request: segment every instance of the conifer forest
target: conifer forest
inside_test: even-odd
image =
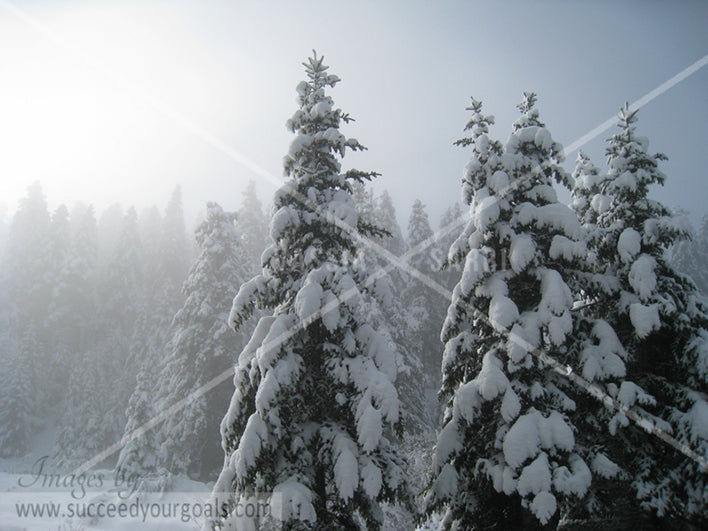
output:
[[[270,189],[260,186],[266,173],[241,152],[231,155],[250,171],[236,195],[215,188],[209,201],[195,200],[195,185],[176,185],[152,201],[58,199],[49,174],[23,186],[16,205],[0,202],[0,529],[407,530],[696,530],[708,528],[708,213],[663,201],[662,191],[682,176],[670,173],[672,153],[657,153],[643,119],[646,103],[620,94],[595,148],[561,144],[551,130],[557,95],[518,89],[516,107],[494,108],[497,101],[471,86],[457,103],[458,129],[442,132],[420,121],[419,144],[405,148],[412,160],[426,158],[429,137],[449,135],[463,161],[454,173],[430,174],[426,179],[454,184],[454,194],[441,185],[436,195],[392,180],[368,161],[385,144],[367,142],[359,121],[392,131],[388,116],[365,113],[377,93],[375,78],[365,99],[346,89],[349,78],[363,75],[313,40],[314,49],[292,65],[296,82],[267,88],[268,96],[291,101],[289,115],[277,116],[289,137]],[[232,148],[192,125],[167,103],[152,105],[225,152]],[[32,12],[0,1],[0,14],[40,24]],[[705,60],[659,88],[667,91],[708,64]],[[256,116],[273,114],[265,100],[251,102]],[[304,1],[301,8],[317,21],[327,16]],[[479,66],[476,76],[495,75]],[[474,18],[474,9],[454,7]],[[695,105],[705,116],[705,100]]]

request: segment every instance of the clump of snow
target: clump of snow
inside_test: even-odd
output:
[[[571,261],[576,258],[581,258],[587,256],[587,244],[583,241],[575,241],[561,235],[556,235],[553,239],[549,251],[549,256],[554,259],[562,258],[567,261]]]
[[[629,263],[638,255],[641,250],[641,235],[634,228],[627,228],[620,234],[617,245],[617,249],[621,260],[625,263]]]
[[[637,188],[637,179],[635,175],[630,171],[626,171],[614,179],[613,183],[613,187],[617,190],[628,190],[632,192],[635,192]]]
[[[534,141],[536,145],[540,147],[544,150],[550,149],[554,144],[550,133],[547,129],[543,127],[539,127],[534,136]]]
[[[542,448],[550,450],[556,448],[567,451],[571,451],[575,444],[574,436],[572,430],[560,413],[553,411],[548,417],[544,417],[540,412],[532,408],[528,413],[519,417],[506,434],[502,446],[505,459],[510,466],[517,468],[528,459],[537,456]]]
[[[590,381],[602,380],[611,377],[623,377],[627,373],[623,358],[627,355],[613,328],[605,320],[598,320],[594,326],[592,332],[593,337],[597,339],[598,343],[585,346],[582,352],[581,359],[583,376]]]
[[[453,411],[461,418],[465,419],[472,424],[482,403],[477,380],[473,381],[461,384],[455,395],[453,405]]]
[[[573,302],[572,292],[565,282],[558,271],[551,269],[547,269],[542,272],[541,285],[542,299],[541,306],[548,309],[556,315],[560,315],[570,308]]]
[[[231,459],[231,468],[235,469],[238,477],[245,477],[259,456],[261,451],[262,442],[266,440],[268,435],[268,429],[265,423],[258,413],[254,413],[249,417],[238,447],[237,451],[232,454]]]
[[[366,494],[374,498],[379,495],[383,482],[381,471],[377,465],[371,459],[366,459],[364,465],[361,469],[361,484]]]
[[[638,337],[642,339],[646,337],[652,332],[659,329],[661,325],[657,304],[652,304],[648,306],[645,306],[640,303],[634,303],[630,305],[629,310],[630,320]]]
[[[621,403],[629,407],[633,406],[637,402],[644,405],[653,405],[657,402],[652,396],[646,393],[643,389],[632,382],[626,381],[621,384],[621,385],[616,398]]]
[[[605,478],[613,478],[618,474],[620,469],[618,465],[613,462],[602,453],[598,453],[594,458],[591,465],[594,472]]]
[[[492,400],[509,388],[509,382],[506,376],[502,370],[502,362],[496,357],[494,352],[489,352],[483,357],[482,368],[477,376],[474,380],[477,384],[478,391],[484,400]]]
[[[517,219],[520,224],[527,226],[533,224],[539,229],[552,229],[561,232],[570,238],[576,239],[581,234],[581,225],[575,213],[568,207],[560,203],[556,203],[540,206],[533,205],[532,203],[526,202],[519,205],[517,212]]]
[[[529,494],[536,494],[542,491],[550,491],[551,487],[551,473],[548,461],[548,457],[545,452],[541,452],[530,464],[523,468],[518,481],[517,490],[521,496],[525,496]]]
[[[364,406],[357,420],[358,441],[362,448],[366,452],[370,452],[378,447],[382,434],[383,428],[381,411],[367,401]]]
[[[295,312],[302,323],[306,325],[310,319],[320,311],[321,307],[321,300],[323,291],[322,287],[319,283],[313,282],[308,278],[304,285],[298,292],[295,298],[294,305]]]
[[[688,413],[690,420],[691,431],[690,435],[692,442],[697,442],[698,439],[702,439],[708,442],[708,402],[698,399],[691,408]]]
[[[332,110],[332,102],[326,99],[319,102],[313,106],[310,113],[313,117],[320,117],[325,115]]]
[[[557,502],[555,496],[549,492],[544,491],[538,493],[534,498],[529,507],[530,509],[543,525],[547,524],[550,519],[557,510]]]
[[[632,265],[629,273],[628,278],[630,284],[641,300],[645,301],[649,298],[656,287],[657,283],[657,278],[655,272],[656,262],[654,258],[646,254],[642,254]]]
[[[509,185],[510,181],[509,177],[507,173],[502,171],[496,171],[489,179],[488,185],[493,191],[498,193],[501,192]]]
[[[433,457],[432,466],[434,473],[440,469],[441,464],[447,462],[452,455],[458,453],[462,448],[462,443],[460,434],[457,423],[453,418],[443,427],[438,436],[435,451]]]
[[[272,515],[277,519],[284,522],[295,519],[303,521],[316,522],[316,512],[312,503],[314,495],[306,486],[291,477],[277,485],[273,490],[270,503]]]
[[[528,352],[539,346],[540,342],[540,331],[538,326],[538,322],[535,315],[523,314],[520,318],[520,322],[514,324],[509,334],[509,340],[507,343],[507,350],[511,364],[520,364],[526,357]]]
[[[490,269],[486,255],[478,249],[472,249],[469,253],[466,258],[464,269],[459,283],[461,292],[465,295],[469,294],[481,279]]]
[[[610,208],[612,201],[612,197],[607,195],[601,194],[596,194],[591,201],[591,206],[594,211],[599,214],[603,214],[605,212]]]
[[[341,316],[339,310],[339,301],[331,290],[327,290],[322,297],[323,306],[322,307],[321,317],[323,325],[330,331],[334,331],[340,324]]]
[[[273,216],[271,220],[270,233],[271,239],[275,241],[279,240],[281,236],[287,227],[293,225],[297,225],[299,221],[298,212],[291,207],[286,205],[278,209]]]
[[[553,477],[553,485],[556,491],[569,495],[573,494],[581,498],[585,495],[591,483],[592,475],[590,470],[583,459],[576,455],[573,455],[569,458],[570,470],[564,466],[559,467],[554,470]]]
[[[334,469],[334,481],[341,499],[346,500],[352,498],[359,481],[358,472],[358,464],[356,456],[356,447],[351,439],[347,436],[343,434],[339,434],[334,438],[333,452],[333,456],[335,460]]]
[[[433,491],[437,499],[443,499],[452,497],[457,494],[458,484],[458,474],[454,467],[448,463],[443,468],[437,478],[433,487]]]
[[[512,239],[509,258],[511,266],[514,272],[518,273],[524,270],[534,257],[536,249],[532,238],[526,235],[520,235]]]
[[[558,448],[568,451],[572,449],[575,443],[574,436],[572,430],[568,425],[562,415],[556,411],[552,411],[548,417],[542,417],[539,412],[539,433],[542,446],[547,449]]]
[[[528,459],[536,456],[540,450],[540,438],[538,432],[538,418],[539,414],[535,409],[533,411],[519,417],[509,430],[506,435],[503,442],[503,451],[506,462],[514,468],[518,468]]]
[[[280,353],[284,339],[287,337],[290,330],[294,324],[294,316],[286,314],[280,314],[273,320],[267,333],[261,345],[256,352],[256,356],[261,373],[263,374],[274,365],[277,358]]]
[[[500,214],[499,202],[497,196],[492,196],[482,199],[473,212],[473,218],[475,226],[480,230],[484,231],[491,224],[497,220]]]
[[[518,309],[515,303],[510,299],[503,295],[497,295],[491,298],[489,309],[489,321],[494,328],[499,331],[506,331],[511,324],[518,319],[519,315]]]
[[[502,418],[507,422],[511,422],[519,415],[521,407],[521,403],[518,396],[514,391],[510,384],[507,388],[502,401],[501,410]]]

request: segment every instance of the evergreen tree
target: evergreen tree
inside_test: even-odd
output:
[[[232,290],[244,282],[245,274],[250,268],[234,223],[236,215],[224,212],[217,203],[208,203],[206,219],[196,229],[196,241],[201,253],[191,268],[182,290],[186,302],[173,318],[172,339],[168,348],[169,356],[160,377],[159,395],[156,399],[160,409],[170,406],[199,388],[232,366],[235,353],[246,344],[228,326],[228,315],[233,298]],[[162,441],[158,457],[158,464],[174,474],[192,473],[204,479],[220,462],[214,461],[215,456],[221,459],[220,441],[218,437],[220,421],[229,404],[229,385],[225,382],[197,398],[177,414],[169,417],[161,427],[159,436]],[[245,328],[241,334],[250,332]]]
[[[405,342],[403,346],[409,360],[414,357],[419,366],[414,367],[402,380],[408,383],[407,389],[401,389],[405,412],[409,403],[414,416],[408,423],[432,431],[438,424],[437,402],[434,397],[435,389],[439,388],[440,382],[439,378],[442,348],[439,338],[438,330],[444,316],[441,308],[443,301],[440,295],[415,277],[410,276],[401,296],[402,307],[405,313]],[[433,241],[433,234],[424,204],[419,200],[415,200],[408,222],[407,245],[411,250],[426,242]],[[423,249],[410,257],[407,264],[427,277],[437,277],[436,265],[431,254],[431,245],[426,245]]]
[[[408,434],[434,429],[434,414],[427,406],[427,397],[424,391],[426,375],[421,358],[421,347],[418,334],[420,324],[417,320],[423,310],[419,307],[409,308],[404,298],[405,292],[411,280],[406,273],[394,266],[373,246],[364,245],[357,251],[357,261],[373,272],[387,273],[379,281],[380,287],[385,293],[380,305],[371,309],[371,319],[381,324],[379,331],[385,336],[392,350],[400,354],[397,358],[400,364],[396,385],[402,404],[401,416],[405,429]],[[387,193],[384,197],[385,212],[381,210],[372,188],[362,183],[353,183],[353,197],[357,210],[359,220],[379,227],[385,233],[373,237],[370,241],[390,252],[402,252],[406,244],[398,225],[392,203]],[[394,238],[393,234],[400,234],[400,239]]]
[[[32,404],[32,416],[46,416],[55,402],[56,381],[53,377],[56,366],[50,347],[49,309],[52,296],[52,255],[51,250],[52,230],[51,219],[40,184],[36,181],[28,188],[26,197],[22,199],[11,223],[3,266],[7,298],[7,306],[13,329],[9,332],[16,346],[8,354],[12,361],[6,372],[14,374],[11,380],[25,382],[35,395],[30,399],[19,398],[19,400]],[[33,425],[12,426],[0,424],[0,430],[19,430],[25,433],[31,432]],[[26,448],[16,447],[16,451],[26,451]],[[11,393],[8,386],[5,393]],[[32,372],[20,374],[24,370]]]
[[[597,378],[622,375],[622,358],[610,348],[617,343],[615,335],[598,321],[588,334],[571,312],[574,301],[571,283],[586,254],[576,214],[558,202],[553,182],[568,183],[568,177],[560,166],[562,150],[539,119],[534,94],[526,94],[520,107],[522,114],[505,146],[487,136],[493,118],[482,114],[481,103],[472,99],[472,118],[465,128],[472,133],[457,144],[474,148],[463,179],[463,196],[471,207],[472,218],[448,252],[453,263],[464,260],[464,271],[454,291],[441,336],[445,344],[442,366],[443,376],[440,396],[445,406],[443,427],[438,437],[433,464],[433,478],[427,500],[428,515],[444,509],[443,528],[495,529],[551,527],[588,492],[592,477],[591,469],[600,452],[576,439],[573,416],[577,403],[568,395],[566,375],[555,369],[570,361],[596,364]],[[607,351],[599,355],[591,340],[596,339]]]
[[[389,234],[382,238],[382,245],[390,252],[396,256],[400,256],[404,254],[407,248],[403,233],[397,220],[395,208],[391,197],[388,191],[384,190],[376,200],[376,208],[374,220],[378,226],[386,230]]]
[[[107,370],[103,363],[110,354],[104,351],[106,345],[102,344],[77,354],[73,361],[74,365],[66,383],[69,391],[63,404],[63,414],[60,418],[56,456],[57,462],[68,469],[78,466],[86,460],[90,459],[116,441],[121,434],[115,430],[116,423],[111,421],[117,412],[122,419],[122,412],[113,410],[115,396],[111,392],[110,380],[114,379],[115,371]]]
[[[151,205],[153,206],[143,209],[138,220],[138,229],[140,240],[144,249],[145,285],[151,288],[158,284],[161,274],[161,243],[164,221],[156,205]]]
[[[28,189],[27,196],[21,200],[20,205],[13,218],[9,233],[6,254],[6,264],[11,300],[18,308],[20,323],[32,321],[42,323],[46,322],[47,312],[47,304],[51,297],[51,286],[47,273],[51,268],[50,246],[51,234],[51,222],[45,198],[39,183],[35,182]],[[42,330],[38,330],[38,338],[41,342]]]
[[[262,206],[257,196],[254,182],[250,181],[245,191],[241,207],[238,212],[238,216],[236,221],[237,231],[239,235],[253,274],[260,269],[261,265],[260,257],[269,241],[268,228],[268,221],[263,211]]]
[[[10,457],[24,455],[29,452],[29,442],[37,427],[39,403],[37,399],[38,395],[37,382],[34,377],[37,373],[36,363],[40,358],[38,350],[39,344],[36,337],[35,326],[31,322],[25,329],[23,335],[20,340],[10,352],[4,370],[2,391],[0,391],[0,457]]]
[[[596,311],[612,325],[628,354],[627,377],[634,384],[617,390],[614,397],[625,406],[634,408],[650,423],[672,434],[682,446],[704,456],[708,454],[708,433],[705,420],[708,412],[708,326],[705,307],[698,296],[693,283],[670,266],[665,257],[668,247],[688,235],[663,204],[648,198],[649,186],[664,183],[665,177],[658,166],[665,156],[648,154],[648,139],[636,136],[636,113],[625,106],[619,114],[619,131],[609,141],[607,149],[609,172],[592,201],[597,213],[598,236],[593,245],[599,271],[616,281],[595,286]],[[665,518],[663,525],[674,519],[692,519],[699,525],[705,525],[708,504],[706,476],[698,463],[636,426],[632,425],[623,430],[623,445],[618,448],[618,459],[632,481],[636,495],[644,507]],[[628,419],[620,417],[618,422],[628,424]],[[637,386],[649,394],[637,393]]]
[[[155,429],[145,430],[141,427],[154,417],[153,399],[154,377],[147,363],[143,363],[136,377],[136,385],[130,396],[125,414],[127,420],[124,431],[124,436],[131,436],[125,446],[121,449],[115,469],[115,474],[126,481],[132,478],[144,478],[145,475],[158,473],[157,466],[157,452],[158,444]]]
[[[88,346],[89,334],[94,331],[91,326],[96,308],[94,279],[97,256],[97,242],[96,223],[92,208],[80,206],[73,209],[69,221],[70,234],[67,235],[65,248],[61,253],[57,252],[55,263],[57,267],[54,284],[50,315],[55,348],[61,347],[67,350],[69,354],[81,352]],[[70,365],[75,364],[70,359],[62,360]]]
[[[106,265],[106,269],[101,272],[102,278],[99,288],[102,301],[103,321],[111,324],[112,329],[119,330],[122,336],[127,338],[131,337],[136,319],[142,289],[144,289],[144,256],[142,243],[139,236],[135,209],[131,207],[124,216],[119,237],[114,248],[111,252],[111,259]]]
[[[402,460],[391,445],[385,427],[398,425],[399,402],[393,383],[397,367],[384,339],[367,321],[365,298],[373,288],[364,287],[368,272],[352,265],[358,246],[348,227],[362,229],[351,194],[351,183],[373,176],[353,169],[343,173],[337,155],[364,148],[354,139],[347,139],[338,130],[341,122],[349,122],[349,116],[336,108],[325,90],[339,81],[316,55],[304,63],[309,80],[297,85],[299,108],[287,124],[296,135],[284,164],[290,179],[275,195],[271,234],[274,243],[264,252],[262,273],[242,286],[234,302],[229,322],[239,328],[257,307],[274,311],[272,316],[261,318],[248,345],[240,356],[234,380],[236,389],[222,428],[225,463],[214,492],[234,491],[234,498],[272,491],[279,502],[278,516],[288,529],[355,529],[357,512],[368,527],[379,528],[383,524],[379,501],[403,498],[406,491]],[[223,517],[216,525],[237,521],[225,505]]]
[[[168,278],[170,286],[175,286],[178,294],[179,288],[184,280],[191,260],[191,250],[187,238],[185,227],[182,205],[181,186],[176,186],[166,208],[159,245],[160,251],[160,275]],[[179,298],[176,294],[175,301]]]

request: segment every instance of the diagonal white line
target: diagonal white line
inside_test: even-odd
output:
[[[632,111],[639,109],[655,99],[708,64],[708,54],[672,77],[654,89],[630,104],[628,108]],[[567,156],[581,147],[591,141],[618,122],[617,116],[613,116],[587,133],[565,147],[564,152]]]

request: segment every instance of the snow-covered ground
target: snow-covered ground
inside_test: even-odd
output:
[[[83,480],[78,477],[43,475],[41,480],[35,475],[0,471],[0,531],[57,529],[62,530],[129,530],[137,528],[155,530],[188,530],[199,529],[206,516],[213,515],[215,508],[209,505],[210,485],[200,483],[184,478],[173,478],[168,492],[135,492],[131,494],[125,485],[116,488],[111,470],[94,470],[85,475]],[[51,487],[41,485],[45,479],[53,482]],[[88,488],[89,478],[93,478],[93,488]],[[59,477],[59,486],[54,482]]]
[[[82,475],[71,475],[57,469],[52,459],[56,428],[50,425],[33,439],[29,454],[22,457],[0,460],[0,531],[45,531],[49,529],[64,531],[93,530],[125,531],[134,529],[165,530],[192,530],[200,528],[206,514],[213,512],[214,507],[208,507],[213,484],[199,483],[183,477],[171,478],[160,493],[158,482],[151,482],[154,492],[134,491],[134,482],[117,482],[113,471],[108,469],[93,469]]]

